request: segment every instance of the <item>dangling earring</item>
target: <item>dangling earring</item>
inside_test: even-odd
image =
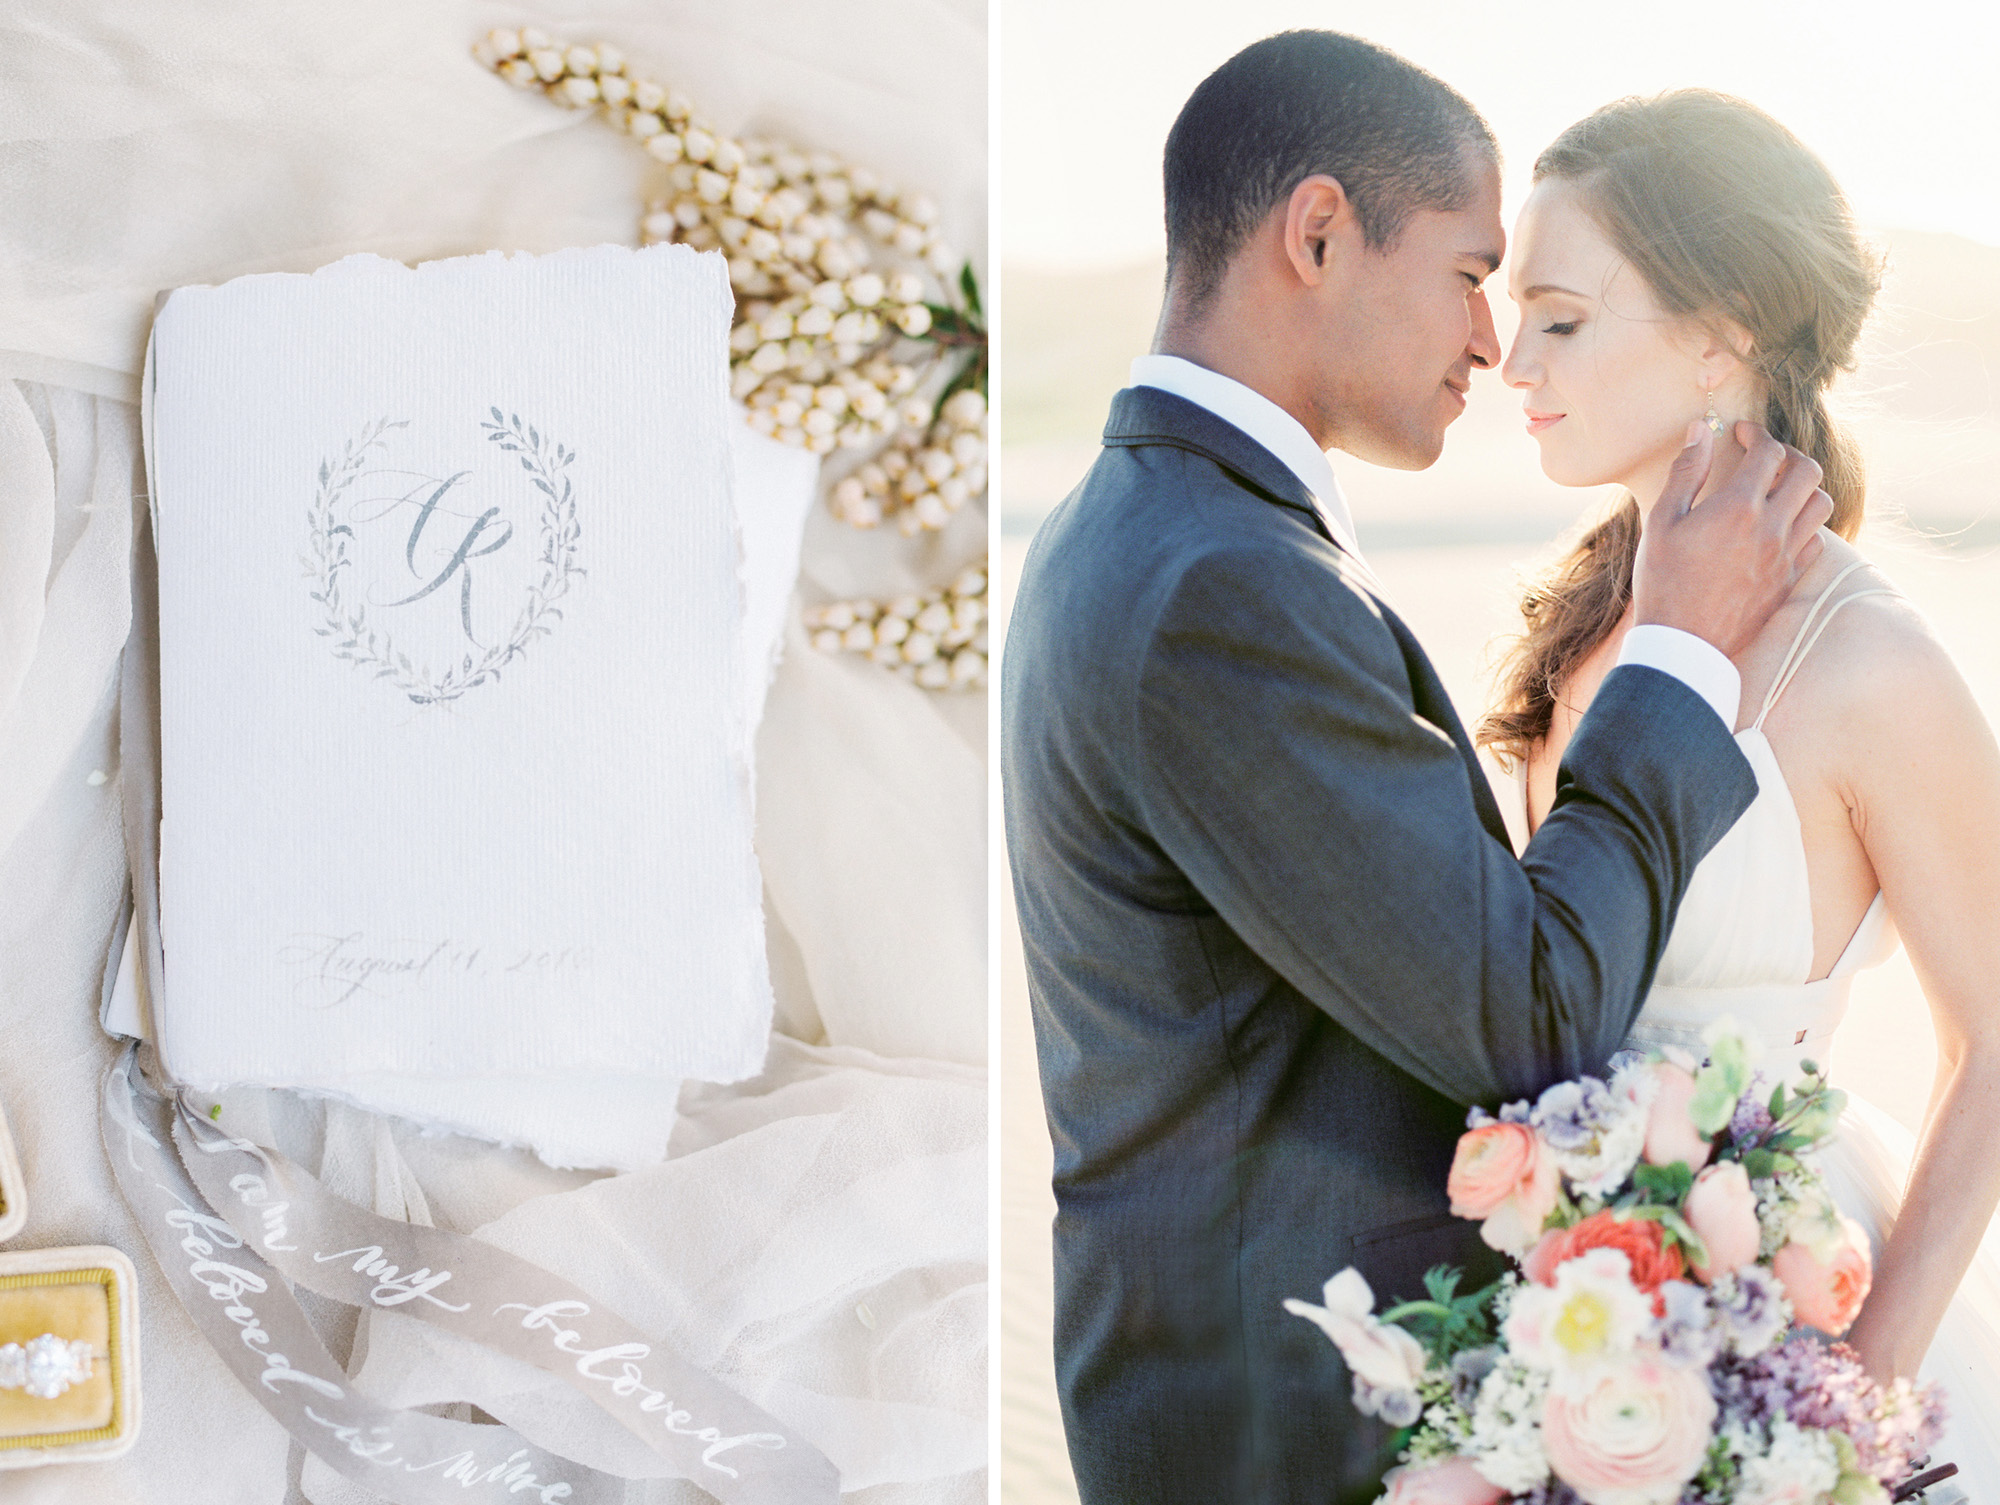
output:
[[[1723,430],[1723,423],[1716,410],[1714,393],[1712,391],[1707,394],[1708,407],[1704,420],[1711,433],[1719,437]]]

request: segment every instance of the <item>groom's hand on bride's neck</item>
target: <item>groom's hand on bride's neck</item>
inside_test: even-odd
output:
[[[1715,440],[1704,423],[1691,423],[1687,443],[1670,471],[1666,489],[1647,516],[1633,569],[1634,622],[1675,627],[1701,637],[1734,658],[1747,648],[1821,552],[1820,529],[1831,516],[1831,500],[1820,487],[1821,467],[1809,457],[1749,421],[1736,424],[1733,437],[1744,453],[1734,469],[1703,495],[1715,457]]]

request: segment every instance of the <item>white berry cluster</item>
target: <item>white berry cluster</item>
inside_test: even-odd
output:
[[[948,587],[920,596],[912,595],[881,602],[866,600],[841,601],[810,609],[803,617],[815,647],[827,652],[858,651],[925,689],[978,689],[986,683],[988,667],[987,572],[983,565],[964,569]]]
[[[965,387],[946,400],[934,424],[928,404],[915,403],[891,445],[835,483],[830,494],[834,514],[856,527],[872,528],[892,516],[904,536],[941,527],[970,500],[986,490],[986,400],[977,390]],[[753,425],[760,415],[753,409]]]
[[[919,194],[895,194],[866,170],[761,140],[730,138],[697,116],[685,95],[627,75],[624,56],[610,46],[561,46],[535,28],[494,31],[474,49],[480,61],[517,86],[538,89],[571,108],[602,107],[608,119],[668,167],[671,198],[649,205],[640,227],[644,244],[672,241],[725,252],[739,304],[731,337],[732,386],[759,431],[823,455],[897,440],[877,463],[886,476],[869,494],[876,502],[835,507],[850,522],[869,527],[898,512],[906,533],[942,526],[956,506],[935,483],[907,493],[899,483],[912,466],[939,470],[940,483],[972,469],[983,489],[983,408],[978,425],[981,455],[943,470],[929,454],[932,408],[915,393],[924,371],[896,355],[900,341],[933,335],[929,290],[958,271],[960,259],[939,233],[937,207]],[[960,421],[944,439],[945,452],[969,426]]]

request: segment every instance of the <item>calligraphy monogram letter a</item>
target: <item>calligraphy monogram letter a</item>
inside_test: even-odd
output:
[[[511,455],[505,474],[517,463],[541,501],[534,574],[507,631],[488,642],[475,629],[474,562],[495,559],[515,535],[500,506],[465,499],[495,482],[467,468],[445,476],[420,475],[416,485],[386,464],[389,433],[410,427],[407,421],[377,420],[319,466],[319,490],[308,510],[309,552],[301,558],[319,614],[312,630],[329,641],[334,657],[389,683],[416,705],[445,705],[479,685],[499,681],[501,671],[564,616],[558,604],[584,572],[577,560],[580,530],[569,471],[577,453],[497,407],[480,426],[497,453]],[[369,618],[372,605],[385,610],[416,605],[457,580],[459,647],[453,649],[418,625],[391,633]],[[358,528],[371,533],[370,525],[400,526],[402,516],[410,519],[398,553],[407,576],[392,586],[367,580],[371,568],[392,567],[381,557],[356,548]],[[518,578],[518,571],[502,570],[504,581]],[[365,475],[369,484],[349,494]],[[374,489],[392,476],[386,492]],[[490,624],[494,607],[483,607]]]

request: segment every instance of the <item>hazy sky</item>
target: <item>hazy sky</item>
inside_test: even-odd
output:
[[[1603,0],[1468,3],[1454,0],[1007,0],[1001,9],[1001,255],[1005,262],[1049,268],[1101,266],[1162,253],[1159,154],[1176,110],[1200,79],[1240,47],[1274,31],[1303,26],[1349,31],[1395,49],[1454,85],[1488,117],[1507,157],[1508,220],[1519,205],[1533,158],[1565,126],[1611,98],[1697,84],[1744,96],[1774,114],[1828,162],[1865,224],[1951,231],[2000,246],[2000,140],[1992,92],[2000,48],[2000,7],[1987,0],[1890,0],[1885,4]]]

